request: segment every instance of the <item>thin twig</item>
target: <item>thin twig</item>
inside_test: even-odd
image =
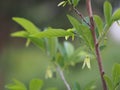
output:
[[[74,6],[73,8],[74,10],[80,17],[89,27],[90,25],[85,19],[81,12],[79,12]]]
[[[87,0],[86,4],[87,6],[87,10],[89,15],[90,21],[90,27],[93,38],[94,42],[95,49],[96,55],[97,60],[98,64],[101,77],[103,88],[103,90],[107,90],[106,82],[105,81],[103,75],[104,77],[104,70],[102,64],[102,59],[100,54],[99,45],[99,44],[96,37],[95,28],[95,24],[94,23],[92,9],[91,4],[91,0]]]
[[[57,65],[57,71],[59,72],[60,76],[64,83],[67,89],[67,90],[71,90],[70,86],[65,78],[65,77],[62,70],[61,69],[59,65]]]

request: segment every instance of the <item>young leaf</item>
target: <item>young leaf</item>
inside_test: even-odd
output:
[[[98,30],[99,35],[101,36],[101,34],[103,31],[103,22],[101,18],[97,15],[94,15],[94,18],[96,26]]]
[[[27,89],[23,83],[19,81],[14,79],[14,81],[13,79],[14,84],[9,84],[5,86],[7,89],[12,90],[27,90]]]
[[[12,19],[23,27],[26,31],[30,33],[31,34],[40,32],[39,31],[39,29],[30,21],[24,18],[17,17],[13,17]]]
[[[18,31],[11,34],[12,37],[20,37],[27,38],[29,35],[29,33],[25,31]]]
[[[106,75],[104,75],[104,78],[108,87],[108,90],[113,90],[113,84],[110,78]]]
[[[41,90],[41,89],[43,85],[43,81],[39,79],[33,79],[32,81],[31,79],[29,86],[29,90]]]
[[[46,38],[55,37],[59,37],[72,36],[74,34],[72,32],[68,32],[62,29],[58,29],[48,28],[48,29],[42,32],[41,32],[31,35],[31,37],[42,38]]]
[[[120,81],[120,64],[115,64],[112,71],[112,75],[114,86],[117,87],[119,85]]]
[[[107,1],[105,1],[104,6],[104,12],[105,20],[108,25],[111,23],[112,10],[112,8],[111,4]]]
[[[112,20],[115,21],[120,20],[120,8],[116,10],[112,16]]]

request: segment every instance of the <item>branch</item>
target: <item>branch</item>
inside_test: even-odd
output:
[[[57,65],[57,71],[59,72],[60,76],[64,83],[67,88],[67,90],[71,90],[70,86],[66,80],[62,70],[61,69],[59,65]]]
[[[101,77],[103,88],[105,90],[107,90],[106,82],[105,81],[103,75],[104,77],[104,72],[102,64],[102,59],[100,54],[99,45],[99,44],[96,37],[95,28],[95,24],[94,23],[92,9],[91,4],[91,0],[86,0],[87,10],[89,15],[90,21],[90,27],[93,38],[94,42],[95,49],[96,55],[97,60],[98,64]]]
[[[83,14],[82,16],[82,12],[81,14],[74,6],[73,9],[80,17],[89,27],[91,25],[85,20]]]

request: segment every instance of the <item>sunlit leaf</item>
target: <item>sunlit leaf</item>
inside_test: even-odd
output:
[[[115,21],[120,20],[120,8],[118,9],[114,12],[112,16],[112,20]]]
[[[72,32],[68,32],[62,29],[58,29],[48,28],[48,29],[42,32],[37,33],[33,35],[31,35],[31,37],[42,38],[46,38],[55,37],[59,37],[72,36],[74,34]]]
[[[29,86],[29,90],[41,90],[41,89],[43,85],[43,81],[39,79],[33,79],[32,81],[31,79]]]
[[[44,39],[39,38],[29,37],[30,41],[35,45],[39,47],[40,49],[45,50],[45,43]]]
[[[30,21],[24,18],[17,17],[13,17],[12,19],[19,24],[28,32],[32,34],[33,33],[38,33],[39,31],[39,29]]]
[[[104,14],[106,23],[109,24],[111,23],[112,10],[112,8],[111,4],[107,1],[105,1],[104,6]]]
[[[25,38],[28,37],[29,33],[25,31],[18,31],[11,34],[12,37],[21,37]]]

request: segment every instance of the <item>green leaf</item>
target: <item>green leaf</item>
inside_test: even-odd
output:
[[[65,41],[67,42],[64,42],[64,45],[67,56],[69,57],[73,54],[74,50],[74,49],[73,45],[69,42]]]
[[[57,52],[58,46],[58,39],[55,37],[51,38],[46,38],[46,46],[48,55],[50,55],[53,59],[55,57]]]
[[[97,27],[100,37],[103,31],[103,22],[101,18],[97,15],[94,15],[94,19],[96,24],[96,26]]]
[[[28,32],[31,34],[36,33],[40,32],[39,31],[39,29],[30,21],[24,18],[16,17],[11,18],[20,25]]]
[[[110,78],[106,75],[104,75],[104,78],[106,82],[108,89],[109,90],[113,90],[113,84]]]
[[[76,30],[78,33],[81,38],[82,36],[82,39],[86,42],[87,46],[89,46],[92,50],[93,52],[94,45],[92,36],[91,31],[88,26],[87,28],[86,25],[83,25],[77,20],[73,17],[69,15],[67,15],[68,18],[70,22]]]
[[[27,89],[23,83],[19,81],[14,79],[13,81],[14,83],[13,84],[9,84],[5,86],[7,89],[12,90],[27,90]]]
[[[105,1],[104,6],[104,12],[105,20],[108,25],[111,23],[112,10],[112,8],[111,4],[107,1]]]
[[[18,31],[11,34],[12,37],[21,37],[25,38],[28,37],[29,33],[25,31]]]
[[[75,81],[74,86],[72,90],[81,90],[80,86],[78,82],[76,82]]]
[[[59,37],[72,36],[74,34],[72,32],[68,32],[62,29],[58,29],[48,28],[49,29],[42,31],[44,32],[40,32],[36,34],[31,35],[31,37],[42,38],[46,38],[55,37]]]
[[[39,47],[40,49],[44,50],[45,48],[45,43],[44,39],[32,37],[29,37],[30,41],[35,45]]]
[[[72,3],[75,8],[78,4],[80,0],[72,0]]]
[[[80,33],[81,33],[79,29],[80,29],[80,22],[73,17],[69,15],[67,15],[68,18],[73,27]]]
[[[82,29],[80,29],[82,33],[81,34],[81,35],[86,42],[86,43],[93,51],[94,46],[93,39],[91,32],[91,30],[87,27],[83,25],[80,25],[80,28]]]
[[[120,64],[116,64],[113,66],[112,75],[113,81],[115,88],[120,84]]]
[[[43,81],[39,79],[33,79],[32,81],[31,79],[29,86],[29,90],[41,90],[41,89],[43,85]]]
[[[45,48],[44,41],[44,40],[40,38],[30,37],[29,38],[30,34],[28,32],[24,31],[17,31],[19,32],[15,32],[10,35],[13,37],[20,37],[29,39],[30,41],[40,48],[43,49]]]
[[[120,8],[116,10],[112,16],[112,20],[115,21],[120,20]]]

